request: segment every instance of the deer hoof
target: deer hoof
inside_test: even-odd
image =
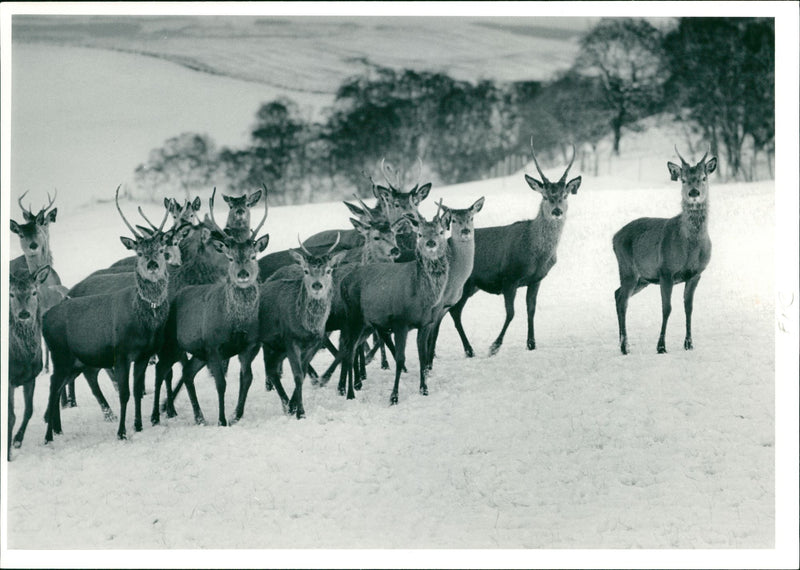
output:
[[[306,417],[304,410],[300,409],[298,409],[296,415],[296,416],[298,420],[303,419]]]
[[[471,347],[466,349],[465,350],[465,356],[469,358],[475,357],[474,356],[474,352],[472,348]]]
[[[122,432],[117,434],[117,439],[120,440],[127,440],[127,437],[125,432]]]
[[[154,426],[159,425],[160,423],[160,416],[151,416],[151,425]]]
[[[693,350],[693,345],[692,340],[687,338],[684,342],[684,349],[687,350]]]
[[[201,415],[197,415],[199,416],[195,416],[195,424],[198,425],[205,425],[206,422],[205,421],[204,417]]]
[[[382,361],[381,364],[381,369],[384,370],[389,370],[390,368],[388,361]]]
[[[143,428],[141,423],[135,423],[134,426],[134,430],[137,432],[141,432]]]
[[[265,383],[265,387],[266,391],[272,391],[274,388],[273,384],[271,382],[267,381]]]
[[[530,350],[535,350],[536,348],[536,344],[534,340],[529,340],[527,343],[527,349]]]
[[[493,356],[497,354],[501,346],[501,344],[495,343],[493,343],[490,348],[490,356]]]
[[[15,438],[13,442],[13,448],[17,449],[21,448],[22,444],[22,440],[17,439]]]
[[[664,345],[659,345],[657,348],[657,353],[660,354],[666,354],[667,352],[667,351]]]
[[[227,421],[224,418],[218,421],[218,426],[221,427],[227,427],[228,425]]]
[[[398,395],[396,394],[392,394],[390,398],[390,405],[397,405],[398,403]]]
[[[355,390],[359,391],[361,390],[363,386],[362,381],[356,381],[354,384],[354,388]]]
[[[426,396],[428,395],[428,391],[427,387],[421,387],[420,390],[420,394],[424,396]]]
[[[104,420],[104,421],[109,422],[115,421],[118,419],[117,418],[113,411],[109,408],[110,409],[103,410]]]

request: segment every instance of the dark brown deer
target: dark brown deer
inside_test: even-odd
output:
[[[440,200],[439,204],[445,214],[445,219],[451,232],[447,245],[447,254],[449,262],[449,271],[447,283],[440,303],[436,310],[436,315],[432,324],[422,329],[418,334],[425,335],[426,353],[428,360],[424,365],[427,370],[431,369],[441,321],[450,309],[461,297],[464,285],[472,273],[474,261],[475,244],[474,215],[482,209],[485,199],[481,197],[467,209],[452,209],[443,205]]]
[[[7,460],[11,460],[12,441],[14,449],[21,447],[27,426],[33,412],[33,398],[36,378],[42,370],[42,352],[41,319],[43,308],[41,304],[40,291],[48,276],[50,270],[49,266],[45,265],[31,274],[25,266],[9,274],[9,327],[8,342],[9,354],[8,415],[8,441]],[[14,395],[16,387],[23,387],[25,406],[23,419],[17,434],[12,438],[16,418],[14,410]]]
[[[144,373],[149,360],[160,348],[169,307],[168,296],[168,275],[164,258],[166,234],[158,232],[148,236],[139,234],[126,219],[118,203],[119,186],[115,198],[117,208],[124,222],[135,238],[120,237],[124,247],[135,251],[139,257],[130,287],[110,293],[66,300],[49,310],[43,321],[43,335],[53,355],[53,374],[51,375],[46,442],[52,441],[54,432],[61,433],[61,423],[58,395],[65,384],[87,369],[113,368],[119,392],[120,406],[118,439],[126,439],[126,413],[130,393],[129,378],[131,362],[134,367],[135,430],[141,431],[141,400],[144,390]],[[161,228],[169,214],[165,213]]]
[[[666,353],[665,336],[667,322],[671,312],[671,295],[674,284],[685,283],[684,294],[684,304],[686,319],[686,333],[684,344],[686,350],[692,350],[691,320],[694,294],[702,273],[708,264],[711,256],[711,243],[708,233],[708,176],[717,169],[717,157],[706,160],[708,153],[693,167],[682,158],[676,147],[675,151],[681,161],[681,167],[669,161],[667,165],[672,181],[681,180],[681,214],[671,218],[639,218],[625,225],[613,236],[613,248],[617,259],[621,285],[615,292],[616,309],[618,318],[621,352],[626,355],[629,351],[626,327],[626,313],[629,298],[651,283],[658,283],[661,289],[662,309],[662,324],[657,346],[657,353]]]
[[[226,427],[225,401],[227,360],[247,349],[258,346],[258,312],[259,302],[257,254],[265,249],[269,240],[269,234],[256,238],[267,217],[268,209],[265,205],[264,216],[257,227],[245,239],[241,239],[241,228],[237,228],[236,236],[217,226],[214,217],[214,193],[209,202],[211,221],[215,227],[212,237],[214,245],[228,260],[227,279],[221,283],[184,287],[177,295],[171,306],[163,345],[156,368],[156,389],[151,420],[155,425],[159,420],[159,398],[161,383],[168,371],[185,353],[192,356],[184,365],[181,382],[185,384],[192,404],[196,423],[204,423],[204,418],[196,396],[194,377],[204,366],[208,367],[215,380],[219,404],[218,424]],[[174,396],[168,389],[168,400]]]
[[[447,283],[449,268],[445,231],[447,214],[441,217],[438,212],[430,223],[420,216],[419,221],[413,223],[417,233],[416,261],[404,263],[380,263],[356,267],[343,278],[340,289],[342,299],[347,309],[347,322],[342,331],[340,350],[344,351],[340,376],[340,385],[347,379],[347,398],[353,399],[353,369],[356,350],[374,329],[385,341],[389,341],[389,333],[394,333],[395,357],[395,381],[389,403],[397,405],[400,376],[405,364],[405,346],[409,330],[422,328],[432,323],[435,317],[435,307],[440,303]],[[428,393],[423,364],[428,360],[422,335],[417,336],[417,345],[420,364],[420,391],[424,396]]]
[[[333,271],[346,254],[344,251],[333,253],[339,242],[335,242],[323,255],[314,255],[301,245],[301,249],[292,253],[302,271],[266,281],[260,285],[259,318],[259,339],[263,353],[266,375],[276,390],[286,411],[300,419],[305,417],[302,395],[302,386],[309,362],[322,344],[331,303]],[[257,346],[239,355],[243,371],[236,414],[237,419],[242,418],[246,399],[252,378],[251,364],[258,351]],[[295,386],[292,395],[289,399],[280,381],[282,361],[289,358]]]
[[[541,282],[557,261],[557,249],[566,219],[569,195],[577,193],[582,180],[580,176],[567,181],[567,176],[575,158],[574,145],[572,158],[560,179],[555,182],[549,181],[542,172],[532,148],[533,159],[542,181],[525,174],[525,179],[530,188],[543,195],[536,218],[507,225],[475,229],[475,253],[472,274],[465,284],[461,299],[449,310],[467,356],[472,357],[474,353],[462,326],[461,317],[465,304],[476,291],[481,290],[493,294],[503,294],[506,314],[501,332],[491,346],[490,352],[493,356],[499,351],[507,329],[514,316],[514,302],[518,288],[527,286],[526,300],[527,310],[527,347],[529,351],[536,348],[534,333],[534,317],[538,293]]]
[[[244,195],[239,197],[223,195],[223,199],[229,207],[225,228],[229,234],[246,239],[250,232],[251,208],[261,201],[262,190],[258,190],[249,195]],[[266,187],[264,187],[263,191],[266,196]]]

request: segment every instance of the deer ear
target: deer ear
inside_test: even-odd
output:
[[[182,227],[176,231],[175,239],[173,239],[173,244],[177,245],[187,237],[192,230],[192,226],[187,224]]]
[[[13,220],[10,220],[10,228],[12,232],[16,234],[21,235],[21,231],[18,223]]]
[[[705,170],[706,174],[710,174],[714,172],[716,170],[717,164],[717,159],[716,157],[712,157],[705,165]]]
[[[359,217],[365,216],[366,215],[364,211],[359,207],[349,203],[349,202],[344,201],[346,202],[343,202],[348,209],[349,209],[351,213]]]
[[[569,193],[573,194],[577,194],[578,189],[580,186],[582,181],[582,177],[578,176],[567,183],[565,188]]]
[[[226,244],[222,241],[216,238],[212,237],[211,242],[215,250],[219,253],[223,254],[227,254],[228,248]]]
[[[296,250],[290,249],[289,253],[294,259],[301,267],[305,267],[305,259],[301,253]]]
[[[166,197],[165,197],[163,202],[165,209],[166,209],[171,212],[172,210],[172,203],[170,199]]]
[[[209,239],[211,236],[211,231],[205,226],[201,228],[201,243],[207,243]]]
[[[258,190],[249,196],[246,204],[248,208],[252,208],[254,206],[261,200],[262,190]]]
[[[266,248],[269,242],[270,237],[268,233],[264,235],[255,242],[255,248],[258,253],[263,252]]]
[[[680,178],[681,172],[681,167],[671,162],[667,163],[668,168],[672,181],[676,181]]]
[[[415,196],[418,202],[423,201],[428,195],[432,185],[432,183],[427,183],[421,187],[415,192]]]
[[[360,234],[365,235],[369,231],[369,227],[358,220],[354,218],[349,218],[350,222],[354,227]]]
[[[192,209],[195,211],[199,211],[199,210],[201,206],[201,201],[199,196],[197,196],[191,204]]]
[[[53,223],[56,221],[57,209],[58,208],[54,208],[48,213],[46,217],[48,221],[48,223]]]
[[[123,245],[129,250],[135,250],[136,243],[135,240],[125,236],[120,236],[120,239]]]
[[[34,281],[40,285],[44,283],[47,279],[50,273],[51,269],[49,265],[45,265],[37,270],[34,275]]]
[[[233,198],[233,197],[225,195],[222,195],[224,201],[230,206],[231,202],[231,201]]]
[[[525,173],[524,177],[529,187],[535,191],[542,193],[544,190],[542,183],[526,174]]]
[[[476,213],[480,211],[481,211],[485,201],[485,197],[480,197],[471,207],[471,209]]]

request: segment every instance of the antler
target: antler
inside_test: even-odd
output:
[[[434,219],[439,219],[439,217],[441,210],[443,206],[443,198],[440,197],[440,201],[436,202],[437,206],[437,210]]]
[[[531,138],[531,146],[533,158],[536,167],[542,179],[542,182],[549,182],[542,171],[537,160],[534,149],[533,144],[533,135]]]
[[[393,168],[390,164],[386,163],[385,158],[383,158],[380,163],[381,169],[385,179],[389,186],[395,189],[399,189],[399,181],[396,173]],[[394,182],[389,178],[393,178]]]
[[[120,187],[121,189],[121,183],[116,190],[115,197],[115,201],[116,207],[122,218],[125,224],[135,237],[138,239],[144,237],[138,233],[131,225],[125,217],[119,205],[118,198]]]
[[[213,189],[211,198],[209,200],[209,204],[210,220],[215,230],[221,234],[226,235],[225,231],[218,225],[214,218],[214,202],[216,190],[216,186]]]
[[[264,196],[265,208],[264,215],[261,220],[257,227],[252,231],[251,239],[255,239],[258,233],[265,222],[267,217],[268,213],[267,192],[268,193],[266,185],[262,181],[262,185],[264,192]]]
[[[34,217],[29,207],[27,210],[22,203],[22,199],[27,195],[29,191],[25,191],[18,199],[18,203],[21,209],[26,220],[30,221],[30,219]]]
[[[340,242],[341,233],[337,231],[337,238],[333,245],[332,245],[326,253],[326,255],[328,255],[332,253]]]
[[[573,163],[576,156],[576,148],[574,144],[575,143],[572,144],[573,152],[572,157],[568,165],[559,182],[565,182],[569,171]]]
[[[421,157],[417,156],[417,160],[415,164],[415,169],[416,175],[411,177],[415,179],[414,188],[418,186],[421,178],[423,163]]]
[[[161,232],[167,219],[169,215],[169,211],[165,209],[165,214],[160,226],[156,227],[145,215],[140,205],[138,208],[139,213],[152,228],[156,232]]]
[[[313,256],[313,254],[305,247],[300,238],[299,233],[298,234],[297,238],[301,249],[307,256]],[[338,238],[337,241],[338,243]]]
[[[686,161],[680,154],[677,149],[677,147],[675,144],[674,148],[677,155],[680,159],[682,163],[682,165],[686,165],[687,167],[689,165]]]
[[[47,213],[47,210],[51,208],[53,205],[57,196],[57,189],[54,189],[54,194],[53,198],[50,198],[50,196],[49,192],[47,193],[48,199],[48,205],[43,208],[41,213],[43,214]]]
[[[353,194],[355,198],[359,203],[366,214],[369,217],[370,221],[374,221],[375,219],[370,209],[356,193]]]

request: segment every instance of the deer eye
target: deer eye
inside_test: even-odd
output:
[[[256,255],[254,254],[253,253],[250,257],[250,260],[254,260],[256,259]]]
[[[36,290],[33,290],[31,293],[31,295],[34,297],[38,295],[36,294],[38,294]]]
[[[11,298],[15,298],[15,294],[13,293],[9,293],[10,297]]]
[[[141,251],[137,251],[137,256],[140,257],[143,255]]]
[[[374,236],[373,239],[374,241],[378,241],[380,240],[380,236]]]
[[[326,275],[328,275],[332,273],[332,269],[330,268],[326,268]]]
[[[304,274],[304,275],[308,275],[310,274],[309,270],[304,268],[303,270]]]

